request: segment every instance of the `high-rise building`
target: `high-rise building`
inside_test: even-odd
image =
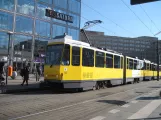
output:
[[[22,56],[23,54],[23,57],[29,60],[33,60],[34,62],[34,54],[44,53],[45,46],[47,42],[53,39],[57,36],[63,35],[65,33],[72,36],[75,40],[79,40],[80,22],[81,4],[81,0],[0,0],[0,57],[5,56],[7,55],[8,43],[9,35],[6,33],[10,32],[14,32],[11,35],[11,41],[13,41],[14,48],[13,52],[14,56]]]
[[[147,37],[147,36],[132,38],[127,37],[111,36],[105,35],[104,32],[90,31],[86,31],[86,33],[88,37],[90,42],[97,47],[100,47],[110,49],[121,53],[125,55],[133,57],[137,57],[141,59],[147,59],[153,62],[157,63],[157,53],[156,55],[157,47],[157,42],[158,38],[154,37]],[[80,36],[80,40],[86,42],[86,38],[85,37],[81,32]],[[161,48],[161,43],[159,40],[159,45]],[[160,51],[160,48],[159,49]],[[161,59],[160,60],[161,62]]]

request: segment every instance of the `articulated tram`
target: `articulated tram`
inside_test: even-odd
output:
[[[149,61],[145,60],[141,60],[137,58],[134,58],[122,55],[122,54],[105,49],[101,49],[94,47],[90,46],[90,44],[79,41],[74,40],[69,36],[65,36],[62,38],[53,39],[55,40],[49,42],[46,51],[46,59],[44,67],[44,77],[45,83],[46,83],[52,87],[57,88],[66,88],[64,89],[72,88],[81,89],[79,90],[97,89],[114,85],[123,84],[130,82],[132,83],[141,81],[146,78],[149,79],[154,78],[155,74],[153,70],[152,69],[152,65],[153,67],[154,69],[154,63],[153,66]],[[150,70],[152,70],[152,74],[151,72]],[[145,67],[146,64],[146,69]]]

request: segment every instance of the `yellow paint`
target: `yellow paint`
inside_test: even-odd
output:
[[[153,71],[149,70],[144,70],[144,76],[147,77],[151,76],[152,78],[153,75]]]

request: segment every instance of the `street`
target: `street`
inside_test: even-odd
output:
[[[159,96],[159,92],[161,89],[161,81],[146,81],[148,82],[143,82],[136,84],[131,84],[103,89],[96,91],[87,91],[79,93],[57,92],[49,91],[51,90],[32,92],[26,92],[7,94],[0,94],[0,120],[7,120],[5,119],[14,120],[20,119],[25,120],[124,120],[128,119],[135,120],[142,120],[140,119],[149,120],[160,120],[161,118],[160,114],[161,108],[161,101]]]

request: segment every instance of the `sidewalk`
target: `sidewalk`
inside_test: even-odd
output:
[[[26,91],[37,90],[39,89],[39,85],[40,81],[44,81],[44,79],[42,76],[39,81],[36,81],[36,77],[32,74],[30,74],[28,84],[28,85],[27,87],[25,83],[24,86],[21,86],[21,85],[23,81],[22,77],[21,76],[17,76],[16,79],[12,79],[11,77],[8,77],[8,83],[6,89],[6,91],[7,93],[18,92]],[[0,92],[1,94],[1,89]]]

